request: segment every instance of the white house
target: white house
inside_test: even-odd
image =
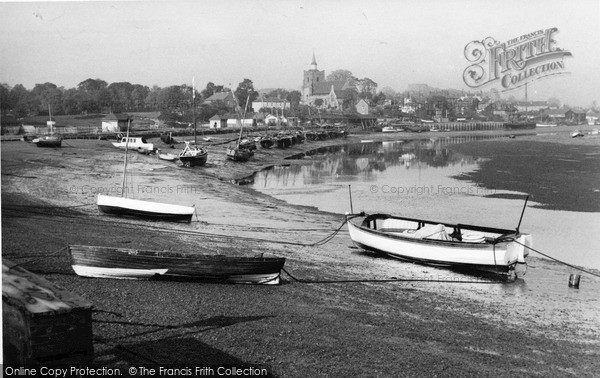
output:
[[[224,118],[217,114],[218,115],[215,115],[209,119],[209,128],[222,128],[227,126],[226,118]]]
[[[270,97],[272,98],[266,97],[268,98],[261,98],[257,100],[252,102],[252,107],[254,112],[259,112],[260,109],[278,109],[282,110],[286,109],[290,109],[290,102],[284,99],[276,98]]]
[[[127,114],[121,113],[111,113],[102,119],[102,132],[117,132],[126,130],[129,121],[133,121],[133,118]]]
[[[248,118],[249,117],[247,114],[245,119],[239,119],[237,115],[230,114],[222,116],[226,119],[226,127],[239,127],[243,125],[245,127],[250,127],[254,126],[255,122],[255,121],[254,117]]]
[[[356,111],[360,114],[367,115],[369,112],[369,106],[367,102],[363,99],[361,99],[357,102],[356,107]]]

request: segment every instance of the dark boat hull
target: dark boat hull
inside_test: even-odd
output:
[[[180,156],[179,158],[185,167],[187,167],[202,166],[206,164],[207,160],[208,153],[205,153],[200,155],[194,156]]]
[[[250,150],[238,148],[234,148],[232,149],[228,149],[227,152],[227,158],[230,160],[238,162],[244,162],[249,160],[254,154],[254,152]]]
[[[272,147],[275,143],[272,139],[268,138],[265,138],[261,139],[259,143],[260,143],[261,147],[267,149]]]
[[[164,278],[234,283],[271,284],[279,283],[280,273],[286,258],[272,257],[230,256],[215,254],[184,253],[167,251],[153,251],[91,246],[69,245],[69,252],[73,269],[78,275],[99,278],[143,278],[166,277]]]
[[[40,138],[36,143],[37,147],[56,148],[60,148],[62,144],[62,139],[58,138],[52,138],[48,137],[50,138]]]

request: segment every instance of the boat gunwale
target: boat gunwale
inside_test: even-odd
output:
[[[233,256],[213,254],[192,253],[186,252],[165,251],[149,250],[129,248],[110,247],[83,245],[68,245],[69,253],[71,254],[73,250],[84,252],[91,252],[99,250],[135,256],[168,259],[195,260],[205,259],[218,261],[219,260],[225,261],[229,260],[234,261],[236,260],[244,262],[256,262],[285,263],[286,258],[282,257],[258,256]]]
[[[524,234],[518,233],[514,230],[480,226],[439,222],[413,218],[394,216],[386,214],[381,214],[377,214],[365,215],[360,225],[351,222],[352,219],[358,218],[358,216],[354,217],[347,215],[347,220],[350,225],[362,231],[381,237],[412,243],[437,245],[447,247],[463,247],[481,249],[487,249],[491,247],[497,248],[505,246],[513,240],[499,240],[509,236],[515,239]],[[496,239],[496,242],[476,242],[419,238],[415,238],[370,228],[364,225],[365,222],[378,219],[394,219],[435,225],[441,223],[444,227],[457,228],[465,230],[495,233],[500,234]]]

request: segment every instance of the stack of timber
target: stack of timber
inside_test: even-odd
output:
[[[93,356],[92,323],[92,304],[79,296],[69,292],[3,258],[2,267],[3,351],[5,364],[28,365],[45,363],[84,364],[91,363]]]

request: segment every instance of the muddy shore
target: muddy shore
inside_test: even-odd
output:
[[[209,149],[209,162],[205,168],[184,169],[145,155],[132,155],[130,166],[134,171],[132,189],[137,198],[153,198],[186,205],[191,191],[197,199],[198,217],[191,225],[152,223],[101,216],[94,205],[97,192],[113,190],[120,185],[123,154],[105,141],[67,140],[62,149],[40,149],[26,142],[2,142],[2,256],[93,302],[95,310],[93,317],[95,365],[108,367],[157,366],[248,365],[266,367],[273,376],[515,376],[594,376],[600,369],[600,327],[597,316],[589,316],[575,298],[570,302],[556,304],[551,294],[535,284],[535,278],[544,275],[564,276],[564,269],[532,258],[533,274],[515,282],[467,285],[430,282],[368,282],[313,284],[301,283],[284,274],[282,286],[219,285],[184,282],[83,279],[71,272],[65,247],[68,243],[152,249],[208,251],[227,253],[261,252],[286,257],[286,269],[296,277],[311,280],[383,280],[398,277],[446,277],[447,271],[378,258],[354,248],[345,229],[329,243],[318,247],[299,246],[292,243],[312,243],[326,237],[342,223],[342,216],[288,204],[232,183],[266,166],[280,163],[284,158],[316,147],[368,139],[436,137],[431,134],[362,135],[295,146],[287,150],[259,150],[252,162],[241,164],[225,160],[225,145],[216,137]],[[585,138],[574,140],[550,136],[539,140],[561,143],[597,143]],[[535,138],[529,131],[517,136],[518,141]],[[535,306],[522,306],[523,301],[535,301]],[[591,279],[590,288],[600,283]]]

